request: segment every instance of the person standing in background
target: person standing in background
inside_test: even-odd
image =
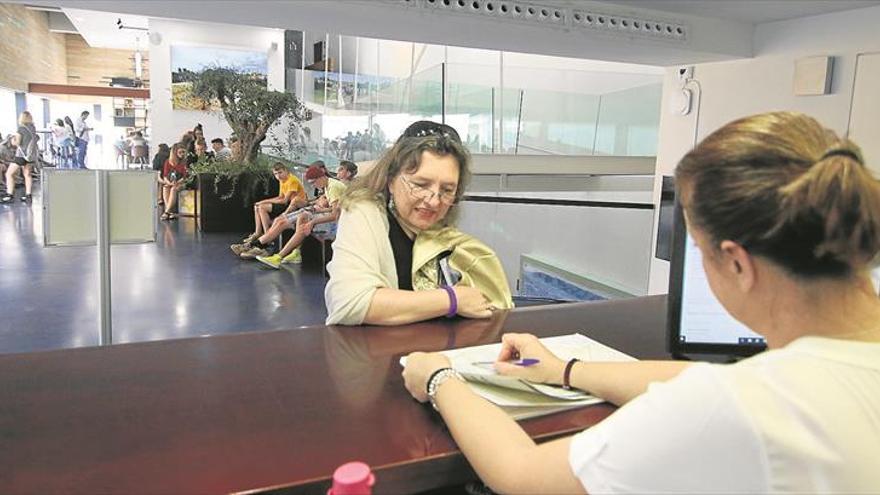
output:
[[[70,158],[69,149],[73,140],[73,130],[67,127],[62,119],[58,118],[55,122],[51,129],[54,143],[54,149],[53,154],[56,158],[56,166],[60,166],[60,168],[65,168],[70,166]]]
[[[69,158],[68,166],[72,168],[76,166],[76,157],[77,153],[76,144],[76,133],[74,121],[69,116],[65,116],[63,120],[65,126],[69,133],[70,137],[68,145],[67,154]]]
[[[76,159],[76,164],[77,168],[86,168],[86,158],[88,146],[90,139],[90,132],[94,128],[89,127],[86,121],[90,114],[88,111],[83,111],[75,126],[75,138],[77,154]]]
[[[9,167],[6,172],[6,194],[0,197],[0,203],[8,203],[12,201],[15,184],[15,175],[18,170],[22,169],[25,186],[25,195],[21,197],[21,202],[30,202],[32,198],[32,187],[33,179],[32,175],[33,165],[39,158],[38,138],[31,114],[27,111],[23,111],[19,118],[18,137],[18,146],[13,163]]]

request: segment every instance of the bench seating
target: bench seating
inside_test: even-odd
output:
[[[308,236],[302,243],[301,250],[304,267],[322,270],[325,276],[329,277],[326,267],[328,262],[332,259],[332,244],[335,239],[335,235],[319,232],[315,232]]]

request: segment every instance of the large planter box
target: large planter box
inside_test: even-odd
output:
[[[257,194],[249,202],[245,202],[244,189],[254,181],[241,175],[234,195],[228,199],[220,199],[232,189],[232,179],[222,178],[215,193],[215,174],[198,174],[197,179],[199,198],[199,227],[202,232],[226,232],[245,233],[254,231],[253,202],[263,198],[277,196],[279,184],[274,179],[270,182],[268,195],[264,193],[262,187],[258,188]]]

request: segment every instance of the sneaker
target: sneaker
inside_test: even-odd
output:
[[[251,248],[252,247],[250,244],[246,243],[240,243],[238,244],[234,244],[230,245],[230,248],[236,256],[238,256],[243,252]]]
[[[13,196],[9,194],[5,194],[1,197],[0,198],[0,203],[9,203],[13,201]]]
[[[243,259],[254,259],[258,256],[267,256],[270,254],[268,250],[264,248],[256,247],[250,247],[250,249],[241,252],[239,256]]]
[[[279,269],[283,261],[279,254],[275,254],[270,256],[257,256],[256,260],[270,267],[275,269]]]
[[[281,261],[281,263],[288,264],[298,264],[302,263],[302,256],[299,248],[297,248],[288,255],[284,257]]]
[[[32,201],[32,195],[30,194],[26,194],[20,198],[20,201],[24,203],[28,203]]]
[[[256,234],[251,234],[241,240],[241,244],[249,244],[257,240],[260,236]]]

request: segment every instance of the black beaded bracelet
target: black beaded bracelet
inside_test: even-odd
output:
[[[436,370],[432,373],[426,382],[426,393],[429,394],[430,392],[430,386],[435,377],[441,372],[445,370],[452,369],[449,367],[445,367]]]

